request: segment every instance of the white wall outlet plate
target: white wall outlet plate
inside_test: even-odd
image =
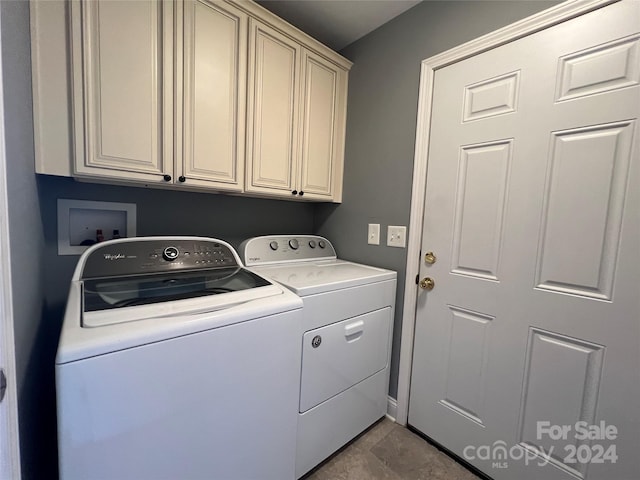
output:
[[[380,243],[380,224],[368,224],[368,244],[377,245],[381,244]]]
[[[387,246],[403,248],[407,247],[406,246],[406,226],[388,226],[387,239]]]

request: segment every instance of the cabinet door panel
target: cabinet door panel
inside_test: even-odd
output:
[[[171,125],[172,103],[172,43],[165,44],[165,26],[170,25],[172,14],[171,4],[148,1],[92,1],[72,4],[74,71],[74,107],[76,119],[85,120],[76,124],[76,174],[103,175],[126,178],[130,180],[161,180],[163,174],[172,172],[172,132]]]
[[[297,135],[295,127],[297,119],[299,83],[300,47],[286,37],[257,21],[251,23],[249,111],[248,132],[248,191],[287,195],[295,188]]]
[[[341,169],[342,157],[342,145],[340,132],[344,127],[344,108],[342,95],[346,89],[344,71],[331,63],[309,52],[305,52],[303,63],[303,101],[301,123],[302,140],[301,151],[300,188],[308,196],[332,198],[334,189],[336,169]]]
[[[243,187],[245,104],[246,86],[246,41],[248,16],[240,11],[228,5],[206,1],[190,1],[185,4],[184,57],[184,78],[183,157],[180,174],[187,178],[184,184],[207,186],[223,189],[241,191]]]

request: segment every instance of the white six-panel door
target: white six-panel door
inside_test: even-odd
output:
[[[623,480],[636,479],[639,471],[640,431],[640,173],[637,117],[640,109],[640,2],[630,0],[611,5],[436,71],[435,80],[422,251],[436,254],[435,264],[421,263],[420,276],[434,279],[435,289],[419,293],[408,423],[496,479],[540,480],[577,478]],[[614,438],[582,439],[576,422],[592,425],[603,423],[618,429]],[[571,428],[560,439],[543,429],[546,425]],[[510,451],[506,458],[492,454],[501,444]],[[488,457],[478,447],[491,446]],[[527,454],[530,461],[515,458]]]

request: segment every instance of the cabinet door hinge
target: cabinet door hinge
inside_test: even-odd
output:
[[[415,280],[415,284],[418,285],[419,283],[419,274],[417,274]]]

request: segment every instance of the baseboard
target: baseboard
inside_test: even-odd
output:
[[[392,398],[393,397],[388,396],[387,407],[387,412],[386,416],[395,422],[397,414],[397,403],[396,399]]]

